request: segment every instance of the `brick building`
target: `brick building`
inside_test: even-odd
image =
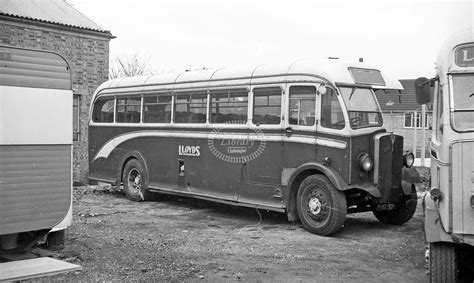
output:
[[[415,139],[415,131],[418,156],[419,158],[419,150],[421,149],[422,139],[421,114],[421,106],[416,102],[414,82],[416,80],[399,80],[405,89],[401,92],[395,91],[376,91],[376,95],[378,99],[383,115],[384,123],[388,130],[403,136],[405,141],[405,150],[413,151]],[[431,138],[432,104],[427,104],[425,134],[425,141],[426,149],[428,149]]]
[[[5,45],[53,51],[61,54],[68,60],[72,70],[72,81],[74,92],[74,116],[73,134],[74,144],[74,172],[73,177],[75,182],[87,182],[88,166],[88,147],[87,143],[88,133],[88,114],[91,97],[94,91],[100,84],[108,79],[109,53],[109,41],[114,38],[111,32],[102,28],[81,13],[64,0],[31,0],[27,1],[9,0],[0,0],[0,45]]]

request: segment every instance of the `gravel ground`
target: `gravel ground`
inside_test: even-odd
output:
[[[322,237],[309,233],[298,223],[289,223],[284,214],[230,206],[180,197],[162,196],[159,201],[138,203],[127,200],[122,191],[111,187],[83,186],[74,189],[74,224],[68,229],[64,248],[56,251],[57,258],[83,266],[81,271],[32,280],[77,281],[127,281],[131,280],[162,281],[208,281],[295,282],[306,281],[407,282],[427,282],[424,256],[425,250],[422,229],[422,214],[420,202],[414,217],[406,225],[394,226],[379,223],[371,212],[348,215],[343,230],[332,237]],[[419,186],[420,196],[426,185]]]

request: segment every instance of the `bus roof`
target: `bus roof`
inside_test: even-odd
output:
[[[96,91],[95,95],[106,89],[128,89],[136,87],[157,86],[161,85],[164,86],[168,85],[167,89],[173,89],[177,86],[186,84],[187,87],[223,86],[240,84],[243,85],[248,84],[249,86],[256,83],[269,83],[281,81],[282,77],[297,76],[313,77],[315,80],[328,82],[332,84],[357,85],[369,87],[376,89],[404,89],[399,81],[386,75],[377,68],[359,62],[351,63],[337,59],[324,59],[322,60],[300,60],[292,62],[288,64],[272,65],[265,65],[231,68],[212,69],[210,70],[206,69],[195,71],[188,71],[176,74],[170,74],[120,78],[107,81],[100,86]]]
[[[456,65],[455,60],[455,50],[462,45],[468,44],[469,45],[474,46],[474,29],[468,29],[455,34],[445,41],[438,54],[437,67],[438,72],[445,73],[449,72],[467,70],[467,69],[474,70],[474,65],[466,67]]]

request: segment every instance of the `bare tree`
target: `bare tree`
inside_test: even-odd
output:
[[[149,57],[145,58],[140,58],[137,53],[130,55],[126,55],[118,56],[113,59],[110,64],[109,73],[109,78],[113,79],[121,77],[127,77],[145,75],[149,75],[153,74],[153,71],[149,65]]]

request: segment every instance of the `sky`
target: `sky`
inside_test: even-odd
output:
[[[155,74],[184,71],[188,69],[215,68],[288,62],[305,58],[321,58],[334,57],[357,62],[361,56],[365,63],[381,68],[385,72],[399,79],[408,79],[420,77],[434,77],[434,62],[444,40],[457,31],[474,27],[474,0],[331,0],[151,0],[66,0],[73,6],[116,37],[110,41],[111,58],[136,55],[147,61]]]

